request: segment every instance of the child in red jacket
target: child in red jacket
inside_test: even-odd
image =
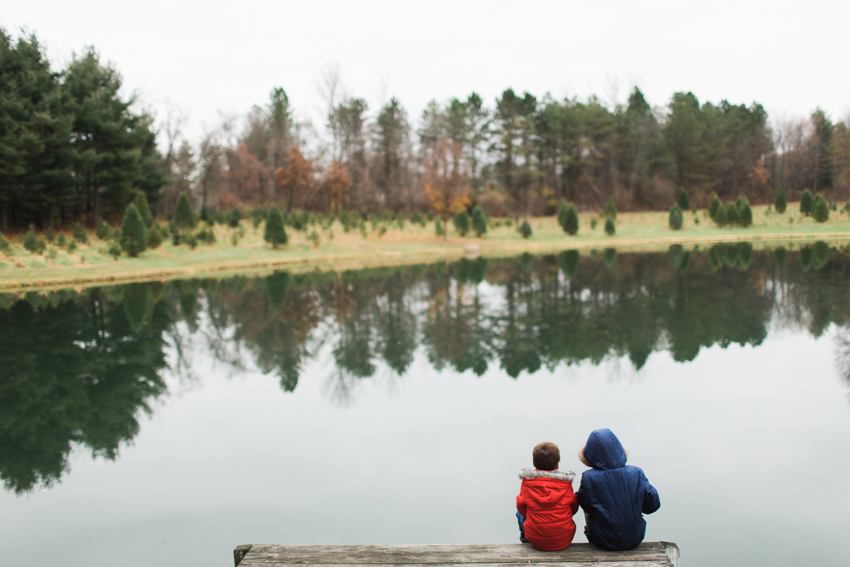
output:
[[[533,462],[535,469],[523,469],[519,476],[522,480],[521,492],[517,497],[517,515],[520,531],[520,541],[530,543],[539,550],[554,551],[566,549],[572,542],[576,529],[572,516],[578,510],[578,503],[572,488],[572,482],[575,476],[573,472],[561,472],[557,470],[560,463],[560,454],[557,445],[549,442],[542,442],[533,449]]]

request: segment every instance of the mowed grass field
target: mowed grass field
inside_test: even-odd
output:
[[[670,244],[679,243],[689,247],[712,242],[747,240],[757,245],[777,245],[784,242],[793,248],[795,242],[823,240],[832,241],[850,240],[850,214],[833,210],[828,221],[822,224],[799,214],[799,204],[789,203],[787,213],[778,214],[764,206],[754,207],[754,225],[748,228],[733,227],[719,228],[708,218],[707,211],[685,212],[683,229],[676,231],[668,229],[668,212],[619,213],[614,236],[604,233],[604,221],[595,213],[580,213],[580,232],[575,236],[565,235],[554,217],[528,218],[534,234],[528,239],[521,238],[515,223],[505,226],[506,219],[491,219],[488,233],[480,238],[458,236],[450,224],[448,241],[436,235],[433,221],[423,227],[406,223],[402,230],[393,222],[382,236],[367,223],[367,237],[355,228],[346,234],[338,221],[327,230],[315,225],[302,232],[287,227],[289,243],[274,250],[262,240],[263,227],[252,228],[250,221],[242,220],[242,236],[234,247],[231,238],[236,229],[215,225],[217,243],[210,245],[200,244],[193,250],[186,246],[172,246],[168,238],[158,249],[145,251],[137,258],[122,256],[115,260],[107,254],[108,244],[89,233],[89,243],[78,247],[73,254],[55,247],[55,258],[31,254],[23,249],[19,239],[12,239],[12,251],[6,256],[0,255],[0,290],[28,289],[101,283],[167,279],[216,273],[261,272],[273,269],[306,270],[341,270],[457,259],[465,254],[479,253],[486,256],[509,256],[524,253],[546,253],[569,249],[591,250],[611,247],[647,251],[666,250]],[[314,229],[320,235],[318,246],[307,238]],[[595,229],[590,226],[594,217],[597,221]]]

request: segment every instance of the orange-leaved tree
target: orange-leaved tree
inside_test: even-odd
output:
[[[315,177],[316,169],[311,158],[306,160],[297,146],[292,146],[289,155],[285,161],[285,167],[280,167],[274,172],[276,189],[286,192],[287,202],[287,211],[291,212],[294,204],[304,205],[308,202],[315,188]]]
[[[327,172],[324,183],[329,209],[336,212],[345,204],[348,198],[348,191],[352,183],[347,169],[343,167],[340,161],[334,160],[331,164]]]

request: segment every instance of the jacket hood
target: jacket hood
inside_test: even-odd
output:
[[[518,475],[520,479],[550,478],[556,480],[571,482],[575,479],[575,473],[571,471],[546,471],[528,468],[524,468]]]
[[[585,446],[580,453],[581,460],[587,465],[595,469],[606,470],[621,468],[625,466],[627,459],[627,454],[617,437],[608,429],[599,429],[591,433]]]

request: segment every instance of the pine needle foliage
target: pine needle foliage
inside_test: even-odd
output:
[[[196,222],[195,216],[188,199],[185,193],[182,193],[178,199],[176,210],[175,209],[174,223],[177,227],[185,229],[194,229]]]
[[[527,219],[525,219],[520,227],[519,231],[523,238],[527,239],[532,236],[533,232],[531,227]]]
[[[135,204],[131,204],[127,209],[123,219],[120,236],[120,245],[122,250],[130,257],[137,257],[147,246],[147,238],[144,222]]]
[[[812,216],[816,222],[823,223],[829,219],[829,207],[827,201],[820,195],[816,195],[812,208]]]
[[[774,203],[774,205],[776,212],[781,214],[785,212],[787,207],[787,203],[785,191],[783,187],[780,187],[777,192]]]
[[[613,196],[609,196],[606,201],[603,210],[603,216],[610,219],[616,220],[617,214],[617,208]]]
[[[814,199],[812,194],[809,189],[805,189],[801,196],[800,205],[800,213],[807,215],[811,214]]]
[[[273,206],[269,211],[266,221],[264,236],[264,240],[269,243],[276,249],[278,245],[286,244],[288,240],[283,224],[283,219],[281,214],[277,207]]]
[[[146,195],[143,191],[139,191],[134,199],[134,203],[146,227],[150,227],[152,222],[153,218]]]
[[[475,233],[479,237],[487,233],[487,218],[483,210],[479,206],[475,206],[472,213],[472,228]]]
[[[615,221],[611,218],[607,218],[605,224],[605,231],[607,235],[612,236],[614,235],[616,230],[614,222]]]
[[[686,211],[690,210],[690,202],[689,197],[685,189],[681,189],[681,190],[678,196],[677,203],[681,211]]]
[[[669,227],[673,230],[679,230],[682,228],[683,220],[682,211],[677,203],[671,209],[669,215],[668,223]]]

